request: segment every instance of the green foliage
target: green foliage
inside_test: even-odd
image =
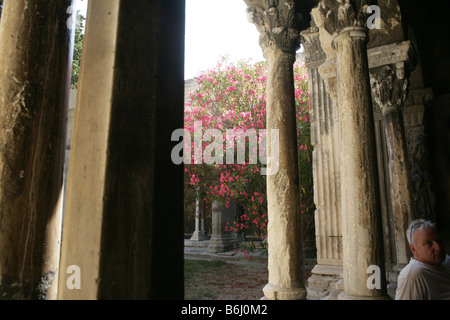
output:
[[[258,131],[266,127],[266,94],[267,66],[265,62],[252,63],[248,61],[230,62],[225,58],[218,62],[216,67],[206,71],[197,78],[198,89],[190,93],[190,97],[185,106],[185,131],[192,137],[199,127],[194,124],[201,121],[201,131],[204,135],[206,130],[217,130],[224,134],[227,129],[252,130]],[[225,164],[225,151],[223,164],[218,163],[206,164],[203,157],[200,164],[194,162],[194,145],[191,140],[191,164],[185,164],[185,204],[186,212],[195,213],[196,190],[204,193],[203,200],[208,204],[218,200],[225,208],[233,202],[239,203],[245,211],[232,225],[227,226],[228,231],[245,231],[247,235],[252,234],[263,239],[267,234],[267,213],[266,176],[260,173],[264,166],[260,161],[251,164],[246,150],[245,164]],[[306,68],[303,63],[297,62],[294,66],[298,156],[301,206],[299,214],[304,222],[304,238],[313,228],[313,188],[311,135],[307,86],[308,87]],[[202,152],[208,147],[206,142],[203,146]],[[250,151],[248,140],[245,149]]]
[[[80,66],[82,50],[84,35],[84,25],[83,21],[87,20],[81,15],[78,15],[77,18],[75,33],[75,38],[73,56],[72,70],[71,83],[71,88],[76,90],[78,83],[78,79],[80,70]]]

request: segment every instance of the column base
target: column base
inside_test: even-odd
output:
[[[235,232],[234,235],[234,239],[238,242],[242,242],[246,241],[245,233],[242,231],[238,231],[240,232]]]
[[[202,241],[207,240],[210,238],[207,236],[205,231],[195,231],[191,237],[190,240],[193,241]]]
[[[308,285],[307,289],[308,293],[307,300],[328,300],[337,299],[337,297],[342,291],[337,287],[337,283],[342,280],[342,273],[343,269],[341,265],[315,265],[311,272],[311,275],[308,279]]]
[[[283,288],[271,285],[272,284],[268,284],[263,288],[264,296],[264,300],[306,300],[307,292],[305,288]]]
[[[229,251],[234,249],[235,247],[236,242],[232,239],[211,239],[209,243],[207,251],[211,253],[219,253]]]
[[[393,299],[395,299],[396,292],[398,280],[398,276],[401,271],[406,265],[404,264],[398,264],[393,266],[391,271],[387,272],[388,277],[388,281],[387,290],[389,296]]]
[[[388,295],[382,296],[357,296],[349,295],[344,292],[343,292],[339,294],[338,299],[339,300],[393,300]]]

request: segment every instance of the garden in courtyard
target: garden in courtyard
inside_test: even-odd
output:
[[[197,88],[190,93],[185,105],[184,132],[185,221],[186,233],[193,232],[197,200],[203,201],[206,209],[206,220],[210,220],[212,202],[218,202],[220,208],[226,208],[234,202],[240,205],[242,209],[241,215],[226,225],[226,232],[243,232],[247,241],[241,243],[236,249],[245,253],[250,262],[253,253],[267,236],[267,214],[266,175],[262,172],[267,166],[265,143],[266,115],[266,95],[267,63],[244,60],[232,62],[223,56],[215,67],[202,73],[196,78]],[[267,282],[267,264],[256,263],[252,265],[232,264],[221,261],[195,261],[185,260],[186,292],[187,299],[220,299],[221,295],[228,297],[247,299],[260,298],[262,288]],[[314,230],[314,214],[311,134],[307,74],[305,65],[299,59],[294,66],[298,157],[301,207],[298,214],[302,216],[304,238],[309,237]],[[245,142],[245,154],[238,148],[238,141]],[[230,133],[233,139],[233,152],[230,151]],[[255,132],[257,141],[251,141]]]
[[[261,156],[251,158],[251,155],[264,155],[265,151],[261,143],[266,126],[266,94],[267,66],[266,62],[255,62],[242,60],[233,63],[223,57],[215,67],[202,73],[196,80],[198,87],[190,94],[185,106],[185,136],[188,131],[193,138],[201,129],[203,140],[209,140],[201,145],[201,153],[198,153],[195,139],[185,139],[185,151],[190,150],[190,164],[185,162],[185,225],[194,228],[196,198],[201,194],[208,210],[210,210],[213,201],[218,201],[221,207],[227,207],[233,202],[240,204],[243,209],[241,216],[227,226],[228,231],[244,231],[247,238],[263,240],[267,235],[267,214],[266,175],[260,173],[267,166]],[[298,60],[294,65],[297,135],[297,139],[301,206],[299,214],[303,217],[304,236],[306,237],[313,229],[313,213],[314,209],[313,194],[312,157],[310,119],[307,86],[308,88],[306,66]],[[226,133],[232,131],[239,141],[239,135],[247,135],[250,130],[261,134],[257,135],[259,150],[253,150],[256,146],[250,142],[249,136],[245,137],[245,161],[238,161],[239,153],[237,149],[238,144],[234,143],[234,164],[229,164]],[[207,131],[224,136],[204,137]],[[216,145],[212,142],[221,137],[221,142]]]

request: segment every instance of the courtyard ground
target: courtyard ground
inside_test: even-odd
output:
[[[261,262],[229,261],[224,261],[216,260],[210,261],[185,259],[185,300],[260,300],[263,296],[263,287],[267,284],[268,278],[267,263]]]

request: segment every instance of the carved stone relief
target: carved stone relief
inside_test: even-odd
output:
[[[365,26],[367,14],[367,8],[370,4],[371,0],[323,0],[319,2],[318,8],[321,14],[324,18],[325,23],[324,26],[326,30],[329,34],[333,34],[341,29],[348,27],[360,27]]]
[[[302,16],[294,11],[295,5],[293,1],[274,0],[254,1],[246,0],[247,6],[247,15],[249,21],[255,24],[260,34],[260,44],[264,51],[268,48],[275,47],[279,48],[283,51],[289,53],[295,52],[300,46],[300,32],[299,27]]]

